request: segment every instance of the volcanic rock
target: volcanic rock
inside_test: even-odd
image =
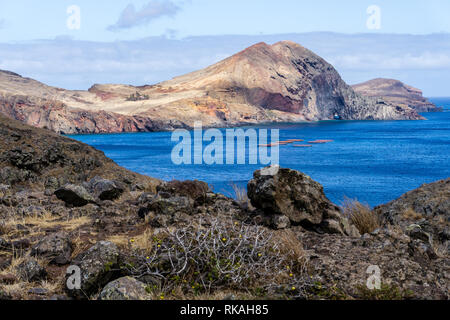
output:
[[[52,263],[60,265],[64,265],[70,262],[72,251],[72,246],[69,235],[63,232],[59,232],[45,237],[35,245],[32,249],[31,254],[46,258],[50,260],[50,263]]]
[[[420,239],[426,242],[430,242],[429,236],[437,244],[441,244],[445,247],[447,252],[450,252],[450,178],[429,184],[425,184],[417,189],[407,192],[399,198],[384,205],[379,206],[374,209],[374,212],[382,217],[385,224],[401,226],[400,227],[416,239]]]
[[[103,289],[98,298],[100,300],[149,300],[149,296],[145,289],[147,285],[133,278],[129,277],[124,277],[113,281],[107,284]]]
[[[339,208],[328,200],[324,193],[323,186],[313,180],[308,176],[300,172],[294,170],[281,168],[278,166],[270,166],[255,172],[254,177],[248,184],[248,195],[254,207],[263,210],[266,215],[273,216],[272,221],[272,225],[277,229],[285,228],[289,226],[283,218],[285,215],[293,225],[299,225],[319,231],[330,233],[344,234],[359,237],[359,233],[353,225],[344,217],[340,213]]]
[[[18,273],[20,277],[23,281],[28,281],[28,282],[41,280],[44,279],[47,274],[45,268],[41,266],[37,260],[33,259],[27,259],[16,267]]]
[[[72,296],[80,298],[87,298],[112,280],[116,272],[115,270],[118,266],[119,251],[116,245],[110,242],[105,241],[101,241],[85,252],[82,253],[74,259],[74,265],[80,266],[81,276],[81,289],[68,290],[68,293]]]
[[[107,179],[103,179],[100,177],[95,177],[87,183],[87,186],[92,193],[100,200],[114,200],[118,198],[124,192],[124,188],[119,182],[113,181]]]

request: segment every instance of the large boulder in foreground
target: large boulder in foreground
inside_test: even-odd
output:
[[[328,200],[324,193],[323,186],[305,174],[294,170],[281,168],[275,165],[254,172],[254,177],[248,184],[248,195],[254,207],[263,210],[266,215],[279,217],[280,216],[287,216],[292,224],[299,225],[299,224],[329,233],[336,233],[345,234],[353,236],[359,236],[359,234],[353,225],[351,225],[346,218],[342,217],[338,207]]]
[[[307,175],[297,171],[289,169],[284,169],[277,166],[271,166],[254,172],[254,178],[248,184],[248,195],[254,207],[264,210],[267,214],[276,215],[274,214],[286,215],[294,224],[307,223],[317,225],[322,222],[326,212],[339,213],[339,209],[326,198],[322,185],[314,181]]]
[[[131,277],[122,277],[107,284],[100,294],[98,298],[100,300],[149,300],[149,295],[146,290],[146,285],[143,283]]]

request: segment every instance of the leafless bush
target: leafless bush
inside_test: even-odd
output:
[[[361,234],[371,233],[380,227],[380,222],[379,218],[371,209],[369,205],[360,203],[359,201],[350,199],[345,199],[342,207],[345,217],[346,215],[357,228]]]
[[[137,278],[149,276],[160,280],[165,291],[169,292],[177,288],[196,293],[209,293],[221,289],[244,290],[244,291],[259,290],[262,295],[274,290],[287,290],[293,296],[300,294],[304,283],[305,263],[304,259],[298,258],[293,259],[298,253],[280,246],[269,231],[257,226],[243,225],[239,223],[216,218],[209,224],[200,223],[169,232],[166,237],[152,239],[155,245],[151,253],[139,252],[134,252],[135,263],[129,270]]]

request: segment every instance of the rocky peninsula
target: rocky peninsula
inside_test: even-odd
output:
[[[442,108],[435,105],[423,96],[423,92],[419,89],[415,88],[400,81],[392,79],[377,78],[360,84],[353,85],[352,87],[356,92],[365,96],[374,98],[379,97],[393,104],[410,107],[411,108],[418,112],[437,112],[442,111]]]
[[[335,68],[322,58],[300,45],[290,41],[284,41],[273,44],[258,43],[224,60],[204,69],[153,85],[135,86],[115,84],[94,85],[87,91],[75,91],[52,87],[9,71],[0,71],[0,113],[35,127],[46,128],[58,133],[70,134],[83,133],[111,133],[173,130],[179,128],[192,128],[195,121],[202,121],[204,127],[230,127],[242,125],[268,123],[331,120],[337,116],[344,120],[414,120],[423,119],[416,111],[403,103],[378,97],[374,98],[361,95],[343,81]]]

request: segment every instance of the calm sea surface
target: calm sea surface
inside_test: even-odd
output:
[[[423,113],[429,121],[336,121],[265,127],[280,129],[280,140],[297,139],[313,140],[320,139],[329,139],[335,141],[327,144],[315,145],[311,148],[296,148],[290,145],[280,147],[280,165],[304,172],[323,185],[327,196],[338,205],[345,197],[356,198],[373,206],[387,202],[423,184],[450,177],[450,98],[436,98],[431,100],[446,109],[443,113]],[[174,165],[171,160],[172,149],[177,143],[171,141],[171,133],[143,133],[69,136],[105,152],[106,155],[127,169],[161,179],[172,180],[199,179],[213,185],[214,190],[233,197],[231,183],[245,187],[253,172],[261,167],[260,165]]]

